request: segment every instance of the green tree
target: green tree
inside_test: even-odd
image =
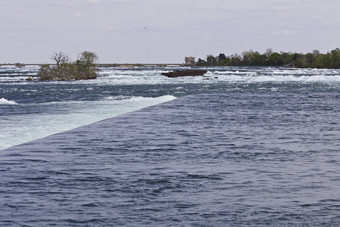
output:
[[[217,61],[215,57],[212,55],[208,55],[207,58],[207,62],[208,66],[212,66],[216,65]]]
[[[315,55],[311,53],[307,53],[305,57],[306,59],[306,67],[310,67],[308,68],[314,67],[315,57]]]
[[[227,57],[226,59],[221,62],[220,63],[221,66],[226,66],[230,65],[231,60],[230,57]]]
[[[85,65],[83,66],[89,67],[87,68],[93,67],[95,66],[97,59],[98,61],[98,56],[93,52],[87,51],[83,51],[85,52],[80,53],[78,59],[78,61],[82,63],[83,64]]]
[[[283,66],[288,66],[292,67],[293,65],[292,58],[292,54],[290,53],[285,52],[281,52],[281,54]]]
[[[283,65],[283,61],[282,57],[279,53],[275,52],[273,53],[270,55],[269,54],[268,60],[268,64],[271,66],[281,66]]]
[[[204,60],[200,58],[199,58],[197,62],[197,66],[206,66],[207,64],[208,63]]]
[[[226,54],[220,53],[218,57],[217,58],[219,63],[222,62],[228,58],[224,55]]]
[[[332,68],[339,68],[340,66],[340,50],[339,48],[335,48],[337,49],[331,51],[330,54],[330,62],[331,60],[330,64]]]
[[[229,65],[234,66],[238,66],[242,65],[242,57],[240,55],[236,54],[230,56],[230,61]]]
[[[330,59],[329,55],[324,54],[320,54],[316,56],[315,63],[315,67],[318,68],[329,68],[330,66]]]
[[[246,51],[242,53],[242,65],[252,65],[252,60],[253,52],[251,49],[250,51]]]
[[[97,74],[96,73],[96,61],[98,60],[98,56],[93,52],[87,51],[83,51],[85,52],[80,53],[78,59],[77,58],[76,65],[75,78],[79,80],[82,79],[95,79]]]
[[[252,65],[257,66],[261,66],[265,65],[266,58],[265,56],[260,54],[260,53],[256,51],[257,52],[253,52],[252,59],[251,57]]]

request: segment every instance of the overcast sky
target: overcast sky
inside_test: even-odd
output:
[[[96,52],[102,63],[184,63],[184,57],[191,55],[196,57],[205,58],[209,54],[217,55],[222,52],[228,55],[249,50],[264,52],[268,47],[276,51],[307,52],[317,49],[323,52],[327,52],[340,46],[340,0],[0,0],[0,63],[12,63],[16,62],[31,63],[41,63],[50,62],[51,53],[61,51],[69,55],[72,59],[76,59],[78,53],[85,50]]]

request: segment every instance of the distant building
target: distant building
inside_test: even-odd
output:
[[[190,66],[194,66],[195,64],[195,57],[185,57],[185,65]]]

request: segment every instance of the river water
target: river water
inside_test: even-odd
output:
[[[27,77],[36,75],[38,68],[33,66],[21,68],[2,66],[0,70],[0,150],[0,225],[5,226],[340,226],[340,126],[339,122],[340,102],[340,70],[228,67],[208,68],[208,73],[203,77],[167,78],[160,74],[174,68],[101,68],[98,79],[90,81],[46,82],[25,81]]]

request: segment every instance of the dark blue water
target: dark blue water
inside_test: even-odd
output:
[[[130,95],[176,95],[178,99],[54,135],[4,150],[0,154],[0,226],[6,226],[302,226],[340,226],[340,127],[339,121],[340,103],[340,92],[336,74],[328,78],[321,75],[318,80],[310,81],[312,74],[300,81],[301,74],[285,81],[264,78],[269,69],[259,69],[261,82],[219,80],[213,82],[186,78],[185,83],[170,82],[126,85],[101,84],[103,91],[121,92]],[[10,86],[53,86],[50,84],[20,84]],[[74,84],[79,88],[87,88],[89,84]],[[20,105],[3,105],[7,108],[20,108]],[[98,88],[92,97],[103,95]],[[70,85],[56,84],[56,88]],[[6,96],[6,100],[20,100]],[[221,74],[213,72],[214,77]],[[97,85],[91,85],[95,91]]]

